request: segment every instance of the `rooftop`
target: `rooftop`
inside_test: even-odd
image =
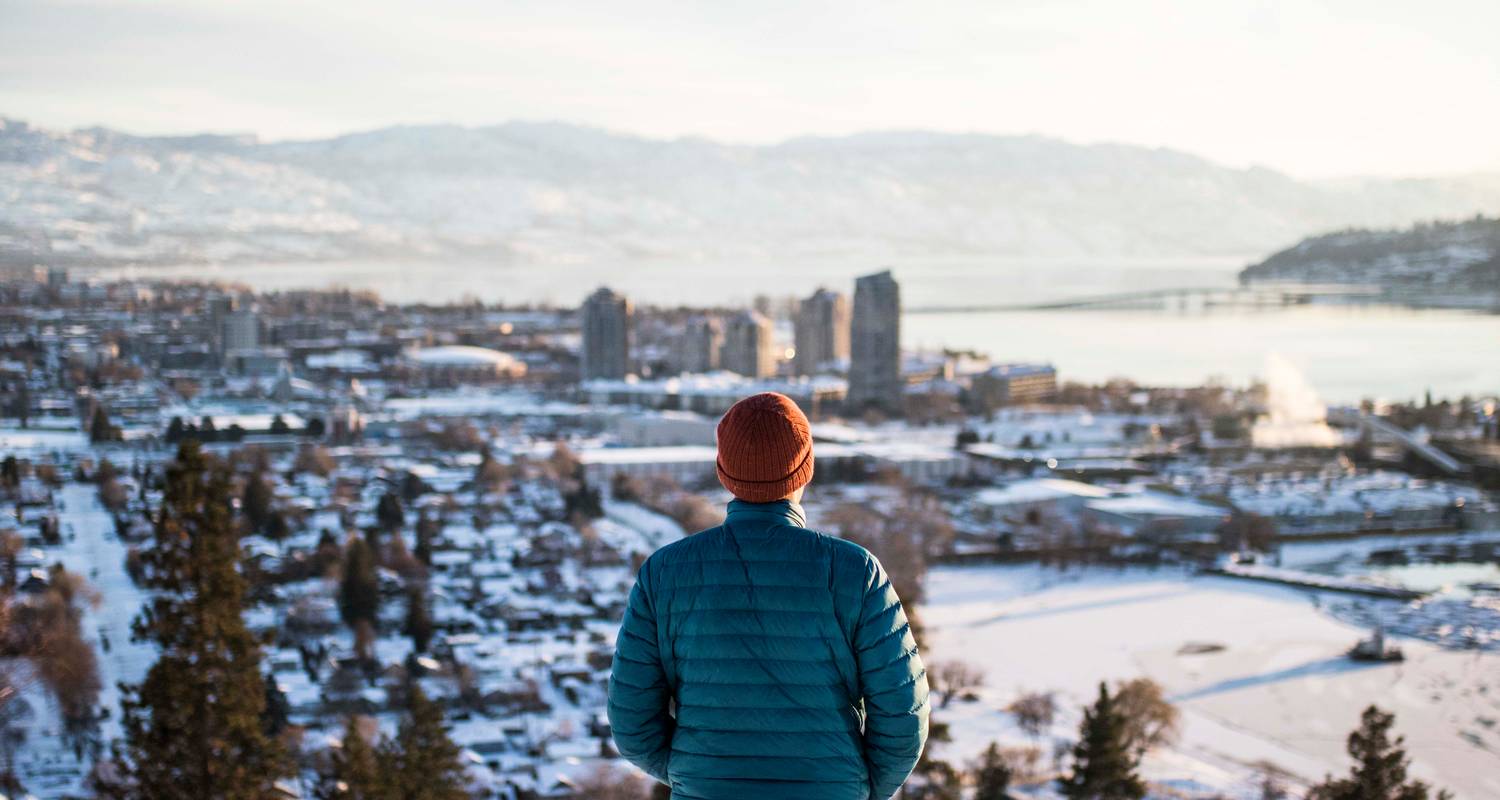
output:
[[[426,366],[472,367],[493,366],[500,368],[510,368],[518,363],[514,357],[506,353],[491,349],[472,346],[452,345],[413,349],[406,351],[407,358],[416,363]]]

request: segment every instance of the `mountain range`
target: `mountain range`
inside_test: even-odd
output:
[[[1082,145],[1036,136],[887,132],[749,146],[694,139],[654,140],[559,123],[514,123],[478,128],[447,126],[396,127],[320,140],[271,142],[236,135],[138,136],[100,128],[59,132],[0,117],[0,264],[244,263],[383,258],[470,259],[519,264],[861,257],[916,260],[926,256],[1150,257],[1255,255],[1332,228],[1401,226],[1417,220],[1500,212],[1500,175],[1304,182],[1265,168],[1232,169],[1183,152],[1121,145]]]

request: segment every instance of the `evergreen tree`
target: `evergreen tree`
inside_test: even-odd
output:
[[[400,530],[404,525],[405,520],[404,511],[400,498],[392,492],[385,492],[378,501],[376,511],[376,517],[382,531],[388,533]]]
[[[601,492],[584,479],[580,478],[569,482],[573,487],[564,491],[565,515],[570,519],[577,515],[590,519],[596,519],[603,516],[602,497]]]
[[[342,618],[352,629],[362,620],[373,626],[376,620],[380,601],[378,580],[373,553],[367,542],[360,538],[351,538],[346,549],[343,570],[343,578],[340,586],[339,605]]]
[[[414,583],[408,592],[407,614],[403,633],[410,637],[415,651],[421,653],[427,650],[433,635],[433,624],[427,606],[425,592],[419,583]]]
[[[269,538],[278,542],[284,540],[291,532],[290,526],[286,519],[285,515],[278,511],[272,513],[265,527],[265,535]]]
[[[184,437],[185,433],[184,422],[180,416],[173,416],[170,421],[167,429],[165,433],[165,441],[170,444],[176,444]]]
[[[399,797],[388,783],[387,765],[383,764],[377,749],[365,737],[360,729],[359,719],[352,716],[347,720],[341,746],[331,749],[330,770],[319,785],[315,795],[321,800],[386,800]]]
[[[1080,740],[1073,750],[1073,773],[1057,780],[1062,793],[1071,800],[1139,800],[1146,795],[1146,786],[1136,773],[1137,759],[1130,745],[1127,723],[1116,707],[1106,685],[1100,683],[1098,700],[1086,710],[1080,728]]]
[[[155,522],[154,546],[141,554],[143,584],[153,595],[134,627],[134,640],[155,645],[161,654],[140,685],[123,687],[123,742],[115,751],[123,780],[106,791],[125,798],[255,800],[271,797],[275,780],[291,773],[291,763],[280,743],[266,735],[262,720],[267,696],[259,668],[259,644],[242,621],[245,581],[238,570],[239,546],[232,522],[231,489],[227,470],[209,462],[194,441],[184,442],[175,461],[167,468],[163,501]]]
[[[992,742],[983,753],[974,773],[976,787],[973,800],[1008,800],[1007,790],[1012,778],[1011,770],[1002,757],[997,744]]]
[[[459,749],[448,736],[441,709],[426,697],[418,685],[413,682],[408,691],[408,714],[401,724],[396,739],[382,748],[386,761],[390,766],[390,775],[385,784],[402,800],[467,800],[465,771],[459,758]]]
[[[262,716],[262,726],[268,736],[275,737],[280,735],[286,728],[289,723],[290,703],[286,695],[277,684],[272,677],[268,675],[264,678],[265,694],[265,706]]]
[[[265,532],[273,512],[272,504],[274,496],[271,488],[259,471],[250,476],[245,485],[242,497],[242,510],[253,531]]]
[[[29,428],[29,422],[31,406],[31,394],[29,382],[29,375],[24,375],[18,385],[14,401],[14,416],[18,417],[20,428],[25,429]]]
[[[401,497],[409,504],[414,502],[431,489],[421,477],[409,471],[404,474],[401,485]]]
[[[121,438],[120,430],[111,423],[107,409],[101,404],[95,404],[90,423],[90,440],[94,443],[117,441]]]
[[[278,435],[283,435],[290,432],[290,428],[280,413],[274,415],[269,428],[270,433]]]
[[[416,527],[416,541],[413,554],[423,564],[430,567],[432,554],[433,540],[440,534],[442,524],[440,519],[432,515],[423,513],[418,520]]]
[[[1407,781],[1408,760],[1404,747],[1404,737],[1397,736],[1393,742],[1390,735],[1395,716],[1372,705],[1363,712],[1360,726],[1348,736],[1347,751],[1356,763],[1348,777],[1336,779],[1330,776],[1322,783],[1313,787],[1309,795],[1309,800],[1428,800],[1432,790],[1423,781]],[[1436,796],[1440,800],[1451,796],[1445,791],[1439,791]]]

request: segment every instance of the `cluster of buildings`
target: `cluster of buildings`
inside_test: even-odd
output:
[[[638,562],[685,532],[674,520],[635,504],[596,499],[580,512],[568,454],[550,438],[579,432],[583,417],[555,425],[532,413],[476,408],[461,416],[418,414],[374,439],[333,447],[303,440],[205,444],[231,463],[236,501],[253,479],[270,487],[268,512],[284,522],[242,536],[243,570],[251,588],[245,621],[264,640],[263,667],[288,724],[298,727],[311,763],[337,742],[351,713],[373,718],[386,735],[395,735],[410,680],[447,711],[453,740],[462,750],[474,796],[512,800],[573,797],[592,771],[618,766],[602,711],[613,639]],[[16,487],[0,487],[0,498],[16,512],[5,524],[19,535],[23,548],[13,561],[19,592],[44,591],[54,563],[90,580],[105,602],[84,612],[83,629],[100,650],[101,705],[112,703],[117,682],[139,682],[154,659],[151,647],[131,640],[130,622],[148,598],[132,575],[134,555],[151,543],[149,517],[162,501],[158,477],[169,454],[119,444],[100,448],[55,442],[13,449],[25,476]],[[66,747],[40,684],[23,688],[26,713],[7,716],[4,731],[22,784],[39,796],[83,796],[91,759]],[[377,560],[378,612],[367,634],[340,614],[340,585],[354,543],[368,543]],[[317,775],[310,769],[283,785],[288,798],[312,797]],[[97,738],[104,744],[119,734],[118,708],[102,707]],[[119,466],[109,488],[67,476],[97,474],[103,459]],[[446,424],[483,425],[468,441],[441,433]],[[416,634],[414,606],[422,609],[426,630]]]
[[[125,572],[125,552],[146,542],[145,514],[159,498],[149,477],[187,435],[228,459],[252,447],[262,460],[236,456],[242,482],[253,470],[268,482],[285,526],[244,539],[247,564],[267,585],[247,619],[271,641],[266,666],[311,749],[330,746],[348,713],[368,714],[390,729],[398,717],[394,687],[413,676],[444,706],[479,795],[511,799],[574,797],[587,772],[617,764],[600,711],[612,640],[635,562],[695,527],[679,501],[686,496],[713,510],[726,498],[714,481],[714,423],[731,404],[753,391],[783,391],[812,416],[818,466],[807,504],[815,528],[850,505],[892,514],[919,497],[923,518],[952,536],[934,541],[934,560],[1202,557],[1241,545],[1251,533],[1273,541],[1387,533],[1500,531],[1500,498],[1461,476],[1428,476],[1398,460],[1427,450],[1353,412],[1317,446],[1267,451],[1242,432],[1262,401],[1248,388],[1149,389],[1115,384],[1060,391],[1050,365],[998,364],[973,353],[914,353],[900,349],[901,287],[889,272],[860,277],[851,297],[826,289],[775,309],[641,309],[607,287],[589,294],[578,309],[396,305],[348,291],[260,293],[208,283],[77,282],[57,270],[0,281],[0,455],[16,455],[28,473],[5,502],[27,544],[18,564],[35,570],[57,561],[92,578],[106,597],[88,621],[100,647],[129,647],[129,619],[144,598]],[[381,535],[381,613],[372,641],[362,641],[338,616],[337,552],[375,529]],[[36,780],[81,781],[88,766],[47,742],[48,716],[41,714],[28,741]],[[1494,401],[1478,401],[1445,434],[1487,453],[1500,429]],[[97,487],[68,478],[90,475],[103,458],[118,466],[119,484],[106,511]],[[103,659],[105,686],[138,679],[149,655]],[[414,596],[431,614],[432,641],[420,648],[404,630]],[[917,419],[912,412],[935,397],[950,403],[946,416]],[[400,498],[400,522],[378,512],[388,495]]]
[[[686,408],[712,414],[718,404],[689,387],[732,386],[738,381],[741,395],[747,389],[783,391],[820,413],[860,414],[871,410],[890,416],[903,416],[912,396],[933,392],[949,394],[966,409],[983,413],[1003,406],[1049,402],[1057,397],[1056,370],[1049,364],[991,364],[987,358],[969,353],[909,354],[901,350],[901,288],[889,270],[856,278],[852,304],[846,295],[823,287],[798,302],[783,326],[759,309],[743,309],[717,313],[694,311],[670,325],[666,336],[653,335],[648,346],[637,328],[637,313],[629,299],[604,287],[587,297],[581,309],[582,391],[591,398],[613,402],[633,402],[657,408]],[[737,378],[712,377],[720,372]]]

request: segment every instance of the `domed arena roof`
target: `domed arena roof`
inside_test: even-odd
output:
[[[519,363],[512,355],[496,350],[472,346],[439,346],[435,347],[411,349],[406,352],[406,357],[418,365],[432,367],[479,367],[492,366],[498,369],[511,369]]]

